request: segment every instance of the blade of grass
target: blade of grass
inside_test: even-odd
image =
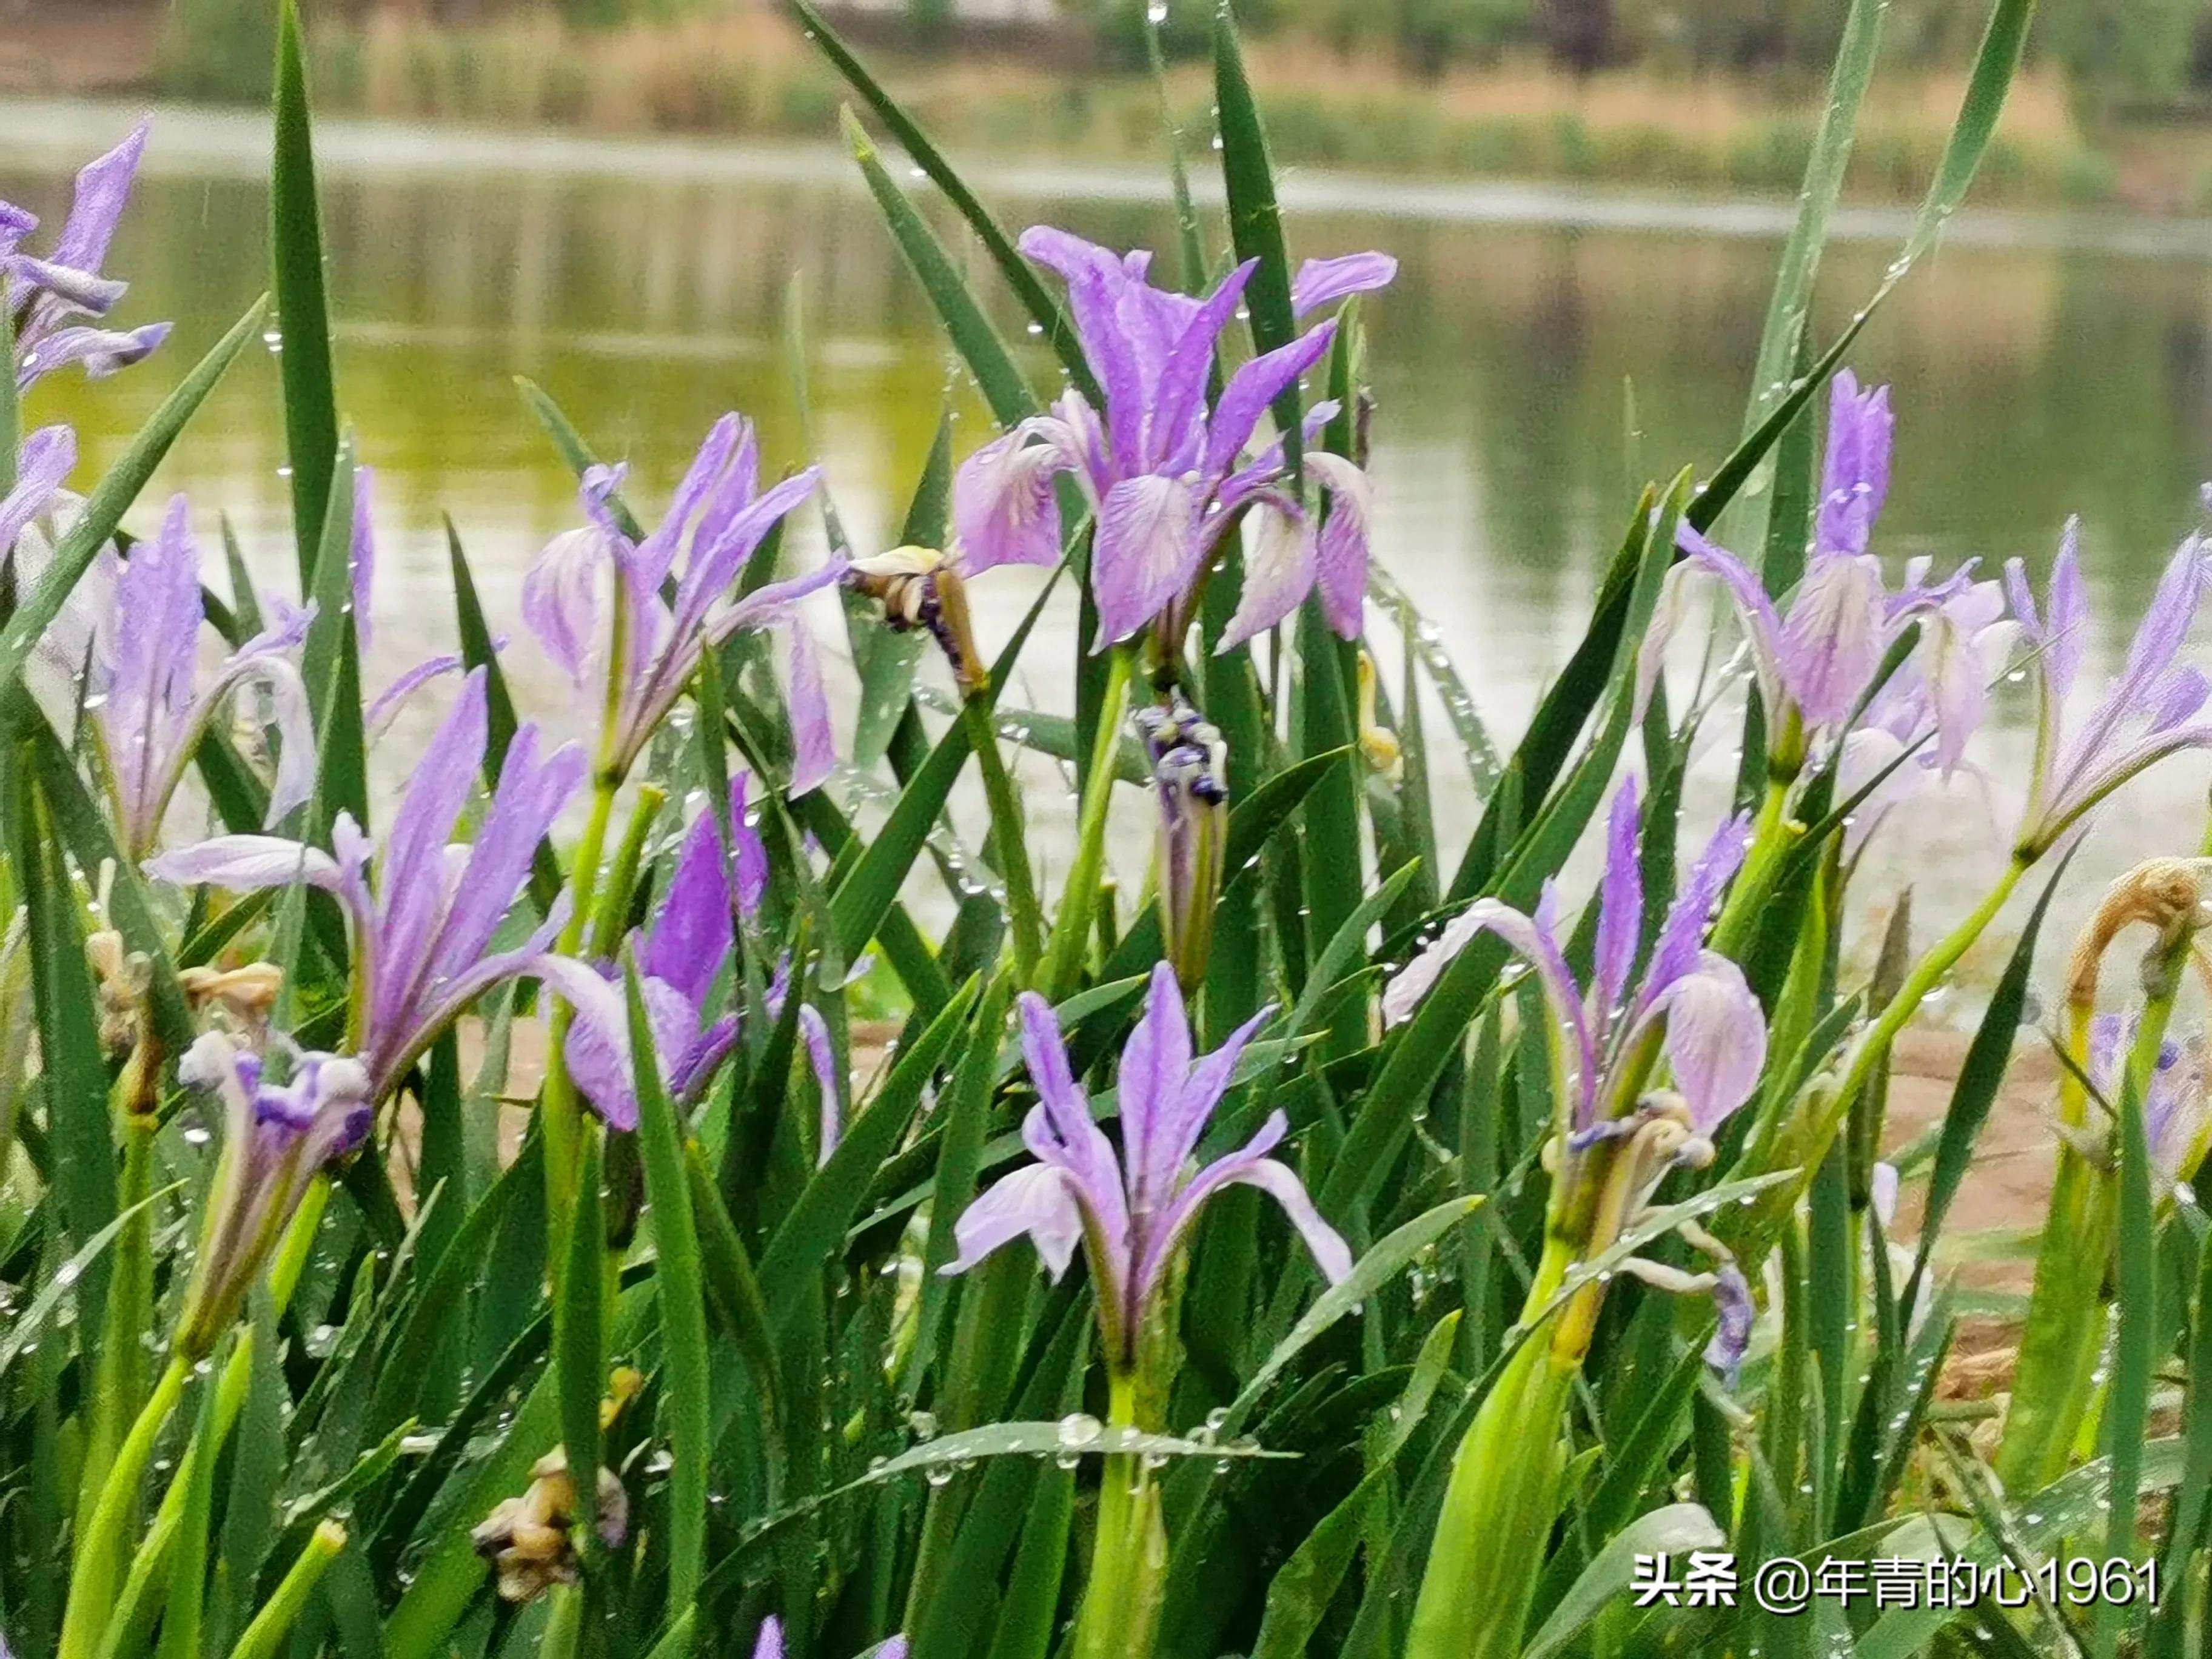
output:
[[[270,189],[270,228],[273,290],[283,339],[280,368],[301,592],[315,592],[319,551],[327,548],[331,483],[340,442],[303,43],[296,0],[280,0],[273,112],[275,138]]]
[[[1264,126],[1245,67],[1231,0],[1218,0],[1212,32],[1214,82],[1222,165],[1232,246],[1239,260],[1259,261],[1243,294],[1255,356],[1287,345],[1294,337],[1291,277]],[[1301,400],[1294,381],[1274,399],[1273,414],[1286,461],[1295,477],[1302,447]]]
[[[681,1122],[661,1081],[653,1031],[634,960],[625,966],[630,1047],[639,1112],[639,1137],[656,1254],[654,1281],[660,1312],[664,1412],[670,1455],[668,1599],[672,1606],[689,1607],[697,1591],[705,1555],[710,1454],[708,1353],[699,1243],[692,1211]]]
[[[1011,289],[1052,345],[1072,383],[1097,407],[1104,402],[1073,330],[1050,294],[1000,227],[899,104],[875,80],[809,0],[784,0],[805,31],[893,135],[921,171],[941,190],[977,236]]]
[[[884,168],[868,135],[848,108],[842,118],[845,138],[902,255],[921,283],[1000,425],[1010,427],[1038,411],[1038,403],[988,316],[934,232]]]

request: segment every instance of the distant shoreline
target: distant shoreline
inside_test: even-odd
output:
[[[1533,62],[1456,68],[1426,82],[1381,58],[1337,54],[1310,41],[1267,37],[1251,46],[1279,165],[1389,181],[1391,193],[1486,185],[1681,191],[1729,202],[1795,191],[1811,142],[1820,88],[1779,82],[1621,69],[1579,80]],[[461,28],[376,16],[360,25],[330,19],[310,40],[318,114],[520,133],[520,144],[543,151],[555,135],[604,139],[740,138],[750,143],[833,139],[849,88],[780,15],[750,9],[717,16],[581,33],[542,18]],[[949,152],[1022,157],[1039,172],[1127,165],[1157,171],[1163,155],[1158,89],[1149,76],[1112,64],[1077,71],[1064,60],[995,49],[988,35],[954,54],[902,49],[894,33],[864,50],[870,64]],[[2212,123],[2137,123],[2086,138],[2057,79],[2031,72],[2014,88],[1974,198],[1984,207],[2099,207],[2182,219],[2212,215]],[[164,41],[157,9],[93,3],[72,21],[43,11],[0,20],[0,93],[155,96],[249,104],[265,76],[259,51]],[[1961,84],[1955,73],[1905,70],[1877,77],[1862,115],[1845,198],[1875,207],[1917,203],[1948,135]],[[1202,64],[1172,70],[1167,96],[1190,155],[1206,147],[1209,94]]]
[[[846,150],[826,142],[601,134],[332,116],[317,123],[318,162],[326,177],[562,176],[709,182],[755,179],[864,188]],[[1287,171],[1279,185],[1285,212],[1774,240],[1787,234],[1795,210],[1789,198],[1638,191],[1540,180],[1420,179],[1309,168]],[[2093,250],[2123,257],[2212,262],[2212,221],[2077,208],[1968,208],[1946,228],[1946,240],[1961,246]],[[155,135],[144,162],[148,173],[258,179],[266,171],[267,128],[258,111],[156,103]],[[1030,201],[1071,198],[1165,205],[1170,196],[1164,167],[1134,161],[1012,161],[961,154],[955,159],[976,187],[1000,198]],[[67,169],[149,106],[133,98],[23,99],[0,94],[0,125],[15,134],[2,165]],[[1839,208],[1830,228],[1832,242],[1881,244],[1902,238],[1913,216],[1908,208],[1859,204]],[[1218,205],[1218,179],[1201,172],[1193,184],[1201,203]]]

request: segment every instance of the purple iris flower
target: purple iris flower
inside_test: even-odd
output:
[[[1148,252],[1120,255],[1057,229],[1037,226],[1022,234],[1022,252],[1065,278],[1074,327],[1107,405],[1103,416],[1077,391],[971,455],[956,474],[952,514],[968,573],[1008,562],[1053,565],[1060,559],[1060,525],[1054,478],[1071,473],[1097,515],[1091,576],[1103,645],[1133,635],[1188,592],[1242,508],[1254,515],[1242,599],[1223,642],[1233,645],[1281,621],[1317,586],[1331,625],[1347,638],[1358,635],[1368,560],[1369,483],[1341,457],[1315,453],[1304,463],[1329,498],[1329,512],[1319,527],[1290,486],[1279,444],[1248,461],[1243,453],[1268,406],[1327,353],[1336,331],[1333,319],[1240,368],[1210,410],[1205,398],[1219,337],[1236,313],[1256,262],[1242,264],[1203,301],[1150,284]],[[1306,264],[1292,285],[1296,313],[1388,284],[1396,261],[1377,252]]]
[[[1631,778],[1617,792],[1611,810],[1593,964],[1588,988],[1577,985],[1562,948],[1556,887],[1547,880],[1534,912],[1527,915],[1496,899],[1478,899],[1391,980],[1382,998],[1385,1021],[1393,1024],[1409,1018],[1447,964],[1480,932],[1494,933],[1534,971],[1555,1027],[1562,1098],[1571,1106],[1572,1131],[1580,1135],[1607,1133],[1599,1118],[1616,1065],[1656,1026],[1662,1029],[1665,1052],[1697,1134],[1706,1137],[1749,1097],[1764,1066],[1767,1036],[1760,1007],[1736,964],[1702,945],[1711,911],[1743,860],[1748,842],[1748,820],[1740,817],[1723,824],[1693,866],[1667,914],[1650,960],[1632,996],[1628,993],[1645,909],[1637,846],[1638,795]],[[1609,1117],[1632,1103],[1610,1103]]]
[[[2033,769],[2015,844],[2019,856],[2039,856],[2106,797],[2155,762],[2185,749],[2212,746],[2212,722],[2199,718],[2212,686],[2201,669],[2178,660],[2203,593],[2211,556],[2203,538],[2192,534],[2176,551],[2138,628],[2122,669],[2080,730],[2069,736],[2063,708],[2081,669],[2088,611],[2079,570],[2079,524],[2069,523],[2039,610],[2020,561],[2008,562],[2004,580],[2029,650],[2026,665],[2036,690],[2037,731]]]
[[[6,556],[27,527],[47,511],[76,460],[76,440],[72,428],[58,424],[37,429],[27,436],[18,448],[15,486],[0,496],[0,557]]]
[[[1845,720],[1873,678],[1889,645],[1908,617],[1934,594],[1910,589],[1894,597],[1886,592],[1879,559],[1869,550],[1874,526],[1887,494],[1893,426],[1887,386],[1863,392],[1854,374],[1844,369],[1833,382],[1820,504],[1808,567],[1784,614],[1743,562],[1685,523],[1676,535],[1686,561],[1668,575],[1666,597],[1640,647],[1638,696],[1647,697],[1658,679],[1670,634],[1685,615],[1686,583],[1700,573],[1719,580],[1746,632],[1761,697],[1773,730],[1782,731],[1793,710],[1807,731],[1836,728]]]
[[[584,696],[598,700],[603,715],[598,763],[604,777],[623,778],[659,724],[691,681],[703,654],[738,632],[786,623],[793,652],[791,711],[797,757],[790,793],[801,794],[822,782],[834,763],[827,708],[810,640],[793,608],[804,596],[841,580],[845,564],[836,558],[804,576],[764,585],[740,599],[730,596],[742,569],[769,532],[815,489],[819,470],[811,467],[763,491],[758,487],[758,447],[751,424],[732,413],[717,421],[697,453],[660,526],[635,544],[619,529],[607,504],[625,476],[623,467],[594,466],[584,477],[580,496],[589,524],[554,538],[526,575],[522,593],[523,618]],[[689,545],[682,571],[674,565]],[[672,582],[672,603],[661,591]]]
[[[2207,1075],[2202,1041],[2182,1042],[2169,1039],[2161,1043],[2142,1105],[2146,1138],[2154,1166],[2167,1184],[2189,1178],[2203,1156],[2208,1118]],[[2108,1013],[2096,1016],[2091,1025],[2087,1073],[2101,1097],[2117,1110],[2122,1085],[2122,1068],[2136,1039],[2136,1019]]]
[[[781,1620],[770,1614],[762,1623],[752,1659],[785,1659],[785,1644]],[[908,1650],[908,1638],[902,1634],[897,1634],[865,1651],[858,1659],[907,1659]]]
[[[747,780],[742,772],[732,780],[730,803],[732,857],[725,859],[714,813],[702,812],[688,832],[663,899],[652,923],[634,943],[641,994],[653,1031],[659,1075],[672,1095],[681,1102],[696,1098],[732,1047],[738,1024],[733,1014],[707,1020],[709,994],[735,944],[733,913],[750,919],[757,911],[768,882],[766,848],[745,817]],[[565,1048],[570,1075],[593,1108],[613,1128],[635,1129],[638,1121],[626,992],[613,970],[551,956],[539,966],[574,1012]]]
[[[1023,1123],[1023,1138],[1038,1161],[1003,1177],[975,1200],[955,1224],[959,1255],[943,1272],[963,1273],[1001,1246],[1026,1233],[1054,1279],[1066,1269],[1079,1241],[1087,1253],[1106,1341],[1117,1365],[1129,1364],[1149,1303],[1206,1200],[1231,1183],[1260,1187],[1282,1206],[1326,1277],[1336,1283],[1352,1270],[1349,1249],[1317,1212],[1296,1172],[1267,1155],[1287,1133],[1287,1118],[1277,1109],[1243,1147],[1192,1172],[1186,1168],[1249,1041],[1273,1011],[1263,1010],[1209,1054],[1196,1057],[1173,970],[1164,962],[1153,969],[1146,1009],[1121,1054],[1118,1074],[1120,1155],[1092,1117],[1089,1101],[1074,1079],[1050,1004],[1031,992],[1019,998],[1023,1048],[1039,1102]]]
[[[204,618],[199,550],[189,528],[185,497],[172,499],[157,536],[139,544],[112,571],[112,616],[93,647],[93,695],[87,698],[121,842],[129,857],[142,860],[154,851],[167,808],[203,738],[225,700],[251,690],[264,696],[280,739],[266,821],[273,824],[309,798],[313,787],[316,752],[305,689],[292,656],[304,640],[307,613],[298,611],[238,648],[203,688],[198,682],[198,641]]]
[[[0,201],[0,270],[5,273],[5,301],[14,319],[18,390],[70,363],[82,363],[89,375],[101,377],[142,360],[157,348],[171,330],[167,321],[125,331],[97,326],[122,299],[128,284],[102,275],[101,267],[112,237],[127,203],[149,128],[143,120],[118,147],[88,164],[76,175],[73,202],[56,244],[44,258],[19,252],[20,244],[38,225],[34,215]]]
[[[517,730],[472,844],[447,844],[474,789],[488,738],[486,676],[474,670],[410,780],[369,879],[373,844],[349,816],[341,812],[332,829],[332,852],[275,836],[244,835],[219,836],[150,860],[149,873],[179,884],[208,884],[238,890],[283,887],[300,880],[337,894],[351,921],[360,1048],[377,1100],[389,1094],[438,1034],[483,992],[502,981],[538,974],[566,914],[561,904],[516,948],[494,953],[491,943],[529,875],[532,853],[582,779],[585,757],[574,744],[541,758],[535,726]]]
[[[204,1355],[233,1319],[314,1173],[365,1142],[371,1125],[373,1098],[368,1071],[355,1059],[309,1052],[294,1055],[289,1080],[280,1085],[266,1080],[262,1055],[238,1048],[220,1031],[199,1036],[179,1063],[179,1081],[212,1095],[222,1103],[225,1121],[223,1149],[179,1340],[186,1354]]]

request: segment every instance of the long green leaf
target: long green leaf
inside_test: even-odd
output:
[[[16,685],[33,647],[58,615],[71,590],[116,532],[121,520],[186,424],[247,343],[258,336],[267,306],[258,300],[147,420],[118,460],[100,479],[59,544],[40,580],[0,629],[0,697]]]
[[[874,78],[809,0],[784,0],[806,33],[887,127],[918,167],[943,192],[980,240],[1006,282],[1052,345],[1071,381],[1097,406],[1103,402],[1077,335],[1063,312],[999,224],[905,111]]]
[[[902,252],[939,313],[953,343],[968,366],[1000,425],[1008,427],[1038,411],[1038,403],[982,307],[931,228],[884,168],[869,137],[848,109],[843,122],[846,139]]]
[[[280,363],[301,592],[315,592],[319,550],[326,547],[331,480],[338,453],[339,438],[323,247],[313,161],[304,51],[296,0],[283,0],[279,7],[274,102],[275,143],[270,189],[270,223],[273,289],[283,339]]]
[[[684,1128],[662,1084],[653,1030],[634,962],[626,973],[630,1052],[639,1109],[638,1133],[656,1250],[655,1286],[661,1315],[662,1395],[671,1457],[670,1491],[669,1599],[675,1607],[690,1606],[702,1573],[708,1503],[710,1387],[702,1274],[684,1148]]]
[[[1285,246],[1271,162],[1260,112],[1244,65],[1231,0],[1218,0],[1213,27],[1214,86],[1231,241],[1239,259],[1259,262],[1243,292],[1255,352],[1264,353],[1290,343],[1294,333],[1290,270]],[[1273,410],[1287,463],[1296,470],[1301,448],[1301,402],[1295,380],[1277,397]]]

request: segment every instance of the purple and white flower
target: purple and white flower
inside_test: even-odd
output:
[[[89,163],[77,173],[72,204],[53,248],[42,257],[22,252],[20,245],[38,226],[34,215],[0,200],[0,272],[5,275],[5,301],[14,325],[17,389],[62,368],[78,362],[94,378],[103,377],[151,355],[171,331],[167,321],[120,331],[100,325],[126,293],[127,283],[101,274],[107,248],[127,204],[149,128],[143,120],[118,147]]]
[[[1235,315],[1257,262],[1246,261],[1203,301],[1150,284],[1148,252],[1119,255],[1058,229],[1036,226],[1019,239],[1023,252],[1065,278],[1074,328],[1107,404],[1102,416],[1078,390],[975,453],[956,474],[952,513],[966,572],[1004,563],[1056,564],[1062,532],[1054,479],[1071,474],[1097,516],[1091,575],[1103,645],[1128,638],[1185,596],[1241,512],[1250,514],[1243,592],[1223,645],[1237,644],[1282,620],[1316,586],[1331,625],[1347,638],[1358,634],[1368,559],[1369,484],[1359,470],[1341,458],[1316,452],[1304,463],[1328,495],[1330,510],[1319,526],[1291,486],[1279,444],[1248,460],[1244,453],[1269,405],[1327,354],[1335,333],[1333,319],[1239,368],[1209,410],[1206,394],[1219,337]],[[1391,282],[1396,262],[1377,252],[1307,263],[1292,285],[1297,313]]]
[[[2209,1100],[2205,1047],[2201,1036],[2179,1042],[2169,1037],[2160,1044],[2142,1104],[2145,1135],[2154,1168],[2166,1186],[2191,1179],[2205,1155],[2208,1131],[2212,1131],[2212,1100]],[[2135,1042],[2136,1020],[2106,1012],[2092,1020],[2087,1073],[2109,1107],[2118,1109],[2123,1082],[2122,1069]]]
[[[1640,646],[1638,695],[1640,706],[1659,680],[1670,635],[1684,617],[1686,585],[1701,575],[1718,580],[1741,621],[1771,732],[1837,732],[1870,685],[1889,646],[1913,614],[1953,591],[1910,586],[1895,596],[1886,592],[1880,561],[1869,550],[1873,528],[1887,494],[1893,426],[1887,386],[1865,391],[1846,369],[1833,381],[1821,495],[1808,566],[1784,612],[1768,596],[1759,577],[1739,558],[1684,523],[1676,534],[1684,561],[1670,572],[1659,611]]]
[[[2203,594],[2212,556],[2202,537],[2192,535],[2176,550],[2140,623],[2122,669],[2078,731],[2069,732],[2064,708],[2082,665],[2089,611],[2079,569],[2079,524],[2069,523],[2040,608],[2020,561],[2008,563],[2005,581],[2029,652],[2024,664],[2035,690],[2037,720],[2034,758],[2027,796],[2015,837],[2016,857],[2033,859],[2052,846],[2106,798],[2157,761],[2184,750],[2212,746],[2212,721],[2201,718],[2212,684],[2199,668],[2179,659]]]
[[[369,1135],[374,1098],[368,1069],[355,1059],[310,1052],[292,1055],[289,1078],[281,1085],[267,1080],[263,1055],[234,1046],[229,1036],[213,1030],[198,1037],[179,1063],[179,1080],[219,1100],[224,1111],[223,1148],[178,1343],[187,1355],[204,1355],[234,1318],[314,1173],[358,1148]]]
[[[528,876],[534,850],[582,779],[585,757],[574,744],[541,758],[535,726],[517,730],[472,843],[448,842],[474,791],[488,739],[488,705],[484,671],[473,672],[411,779],[380,851],[346,813],[333,826],[331,851],[276,836],[222,836],[149,860],[148,873],[172,883],[251,890],[306,883],[337,895],[350,922],[358,1050],[370,1076],[372,1100],[388,1096],[436,1036],[475,1000],[499,982],[540,974],[547,948],[566,917],[562,904],[513,949],[494,951],[493,942]]]
[[[696,1099],[732,1048],[738,1025],[734,1013],[710,1018],[710,994],[736,944],[736,918],[757,915],[768,880],[766,849],[745,817],[747,779],[742,772],[732,780],[730,803],[731,854],[726,859],[714,813],[703,811],[688,831],[669,884],[650,926],[633,942],[641,992],[653,1036],[657,1066],[665,1088],[679,1102]],[[575,1012],[564,1047],[570,1076],[593,1109],[614,1128],[635,1130],[639,1121],[626,993],[611,964],[601,968],[560,957],[549,957],[538,967]]]
[[[1297,1173],[1269,1155],[1288,1133],[1287,1116],[1274,1110],[1244,1146],[1194,1170],[1188,1165],[1245,1047],[1273,1011],[1264,1009],[1212,1053],[1194,1058],[1190,1032],[1173,972],[1164,962],[1154,968],[1143,1014],[1121,1054],[1116,1082],[1122,1145],[1119,1154],[1093,1117],[1089,1100],[1073,1078],[1051,1006],[1033,993],[1019,998],[1023,1049],[1039,1102],[1024,1120],[1022,1138],[1037,1161],[1001,1178],[972,1203],[955,1224],[958,1256],[942,1271],[963,1273],[1002,1246],[1027,1234],[1054,1279],[1064,1272],[1079,1243],[1087,1254],[1106,1342],[1117,1366],[1129,1364],[1152,1299],[1208,1198],[1233,1183],[1255,1186],[1277,1200],[1331,1283],[1351,1272],[1352,1256],[1340,1236],[1319,1215]]]
[[[1382,996],[1384,1019],[1393,1024],[1408,1018],[1448,963],[1480,933],[1492,933],[1534,971],[1553,1025],[1556,1068],[1574,1135],[1601,1134],[1634,1103],[1610,1099],[1616,1064],[1656,1029],[1697,1134],[1706,1137],[1749,1097],[1765,1065],[1766,1036],[1762,1011],[1735,963],[1702,945],[1711,911],[1745,857],[1748,822],[1741,817],[1723,824],[1694,864],[1663,921],[1652,954],[1640,977],[1634,973],[1645,907],[1637,843],[1638,802],[1632,778],[1617,791],[1611,810],[1592,970],[1587,988],[1577,984],[1565,956],[1555,884],[1547,881],[1532,914],[1490,898],[1478,899],[1391,980]]]
[[[625,475],[621,466],[594,466],[586,474],[580,494],[588,524],[554,538],[532,563],[521,592],[524,620],[600,719],[598,765],[603,779],[618,781],[693,678],[703,654],[739,632],[784,625],[793,641],[791,712],[797,760],[790,793],[801,793],[822,782],[834,761],[822,684],[796,606],[806,595],[840,580],[845,566],[836,558],[804,576],[764,584],[741,599],[732,594],[741,572],[771,530],[813,491],[819,471],[811,467],[766,489],[758,488],[758,444],[751,424],[732,413],[716,422],[697,453],[661,525],[636,543],[620,529],[609,504]]]
[[[152,854],[169,803],[216,714],[228,700],[251,691],[264,696],[279,740],[265,822],[273,825],[310,797],[314,782],[315,741],[304,687],[294,657],[304,637],[308,613],[296,611],[230,654],[204,687],[198,682],[199,638],[204,619],[199,550],[189,527],[186,500],[173,497],[156,537],[136,544],[129,559],[112,562],[112,617],[95,635],[88,708],[121,846],[134,860]]]

